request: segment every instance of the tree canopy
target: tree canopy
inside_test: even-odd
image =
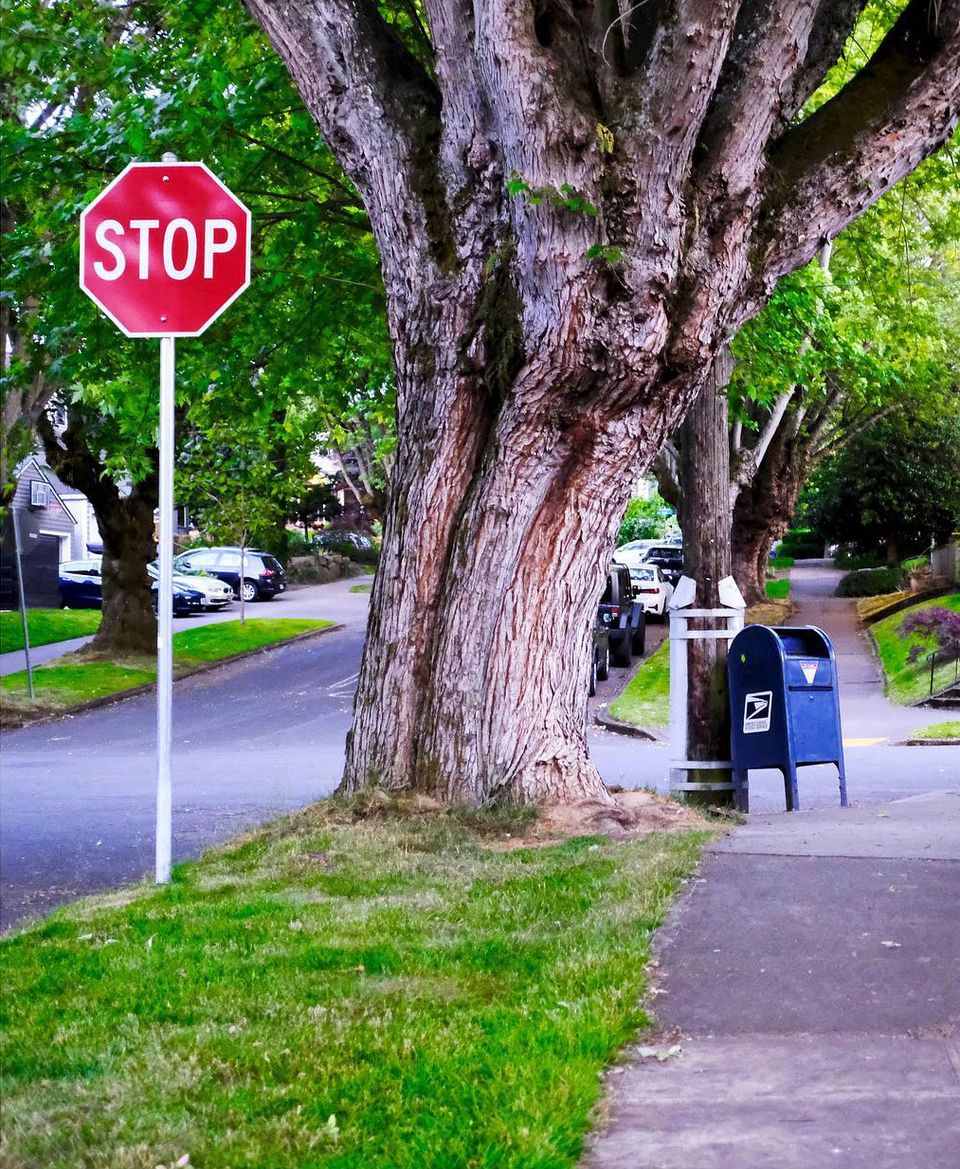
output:
[[[253,286],[202,338],[178,345],[177,389],[180,406],[206,400],[210,383],[219,384],[220,422],[271,396],[307,416],[316,435],[323,427],[320,404],[380,386],[390,371],[382,288],[365,213],[265,40],[238,5],[209,0],[189,5],[134,3],[116,7],[91,0],[48,4],[6,3],[5,26],[18,34],[4,38],[3,149],[5,159],[3,269],[4,331],[17,337],[15,357],[4,378],[5,401],[14,404],[30,386],[84,401],[113,418],[116,440],[105,445],[108,473],[137,477],[149,471],[143,461],[157,428],[157,344],[124,338],[77,287],[78,219],[81,209],[133,158],[157,159],[168,150],[182,158],[202,158],[252,208],[254,223]],[[23,407],[7,428],[15,452],[29,441],[30,412]]]

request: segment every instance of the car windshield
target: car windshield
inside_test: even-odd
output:
[[[655,579],[655,571],[651,568],[645,569],[635,569],[631,570],[631,576],[634,581],[650,581]]]

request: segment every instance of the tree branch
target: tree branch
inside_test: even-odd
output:
[[[440,129],[440,94],[424,66],[405,45],[396,30],[383,19],[372,0],[290,0],[282,5],[266,0],[245,0],[246,6],[271,39],[337,159],[358,188],[381,244],[401,244],[405,263],[424,263],[449,251],[449,226],[437,167],[437,145]],[[387,272],[387,280],[403,281],[407,271]],[[390,255],[392,250],[381,246],[381,254]]]
[[[960,0],[946,0],[934,7],[926,0],[912,0],[869,62],[836,96],[809,118],[785,134],[771,151],[770,166],[774,178],[762,208],[755,267],[769,286],[782,275],[808,262],[825,239],[829,240],[948,139],[960,117]]]

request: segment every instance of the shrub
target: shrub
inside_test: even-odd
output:
[[[360,533],[344,529],[335,529],[318,534],[317,544],[322,551],[334,553],[348,558],[358,564],[376,565],[379,561],[380,551],[370,538]]]
[[[898,569],[888,567],[873,569],[863,569],[849,573],[839,582],[834,595],[841,597],[859,597],[876,596],[899,591],[902,587],[904,580],[902,572]]]
[[[822,558],[824,551],[824,542],[821,536],[809,529],[792,529],[785,534],[781,541],[779,552],[786,556],[792,557],[796,559],[815,558]]]
[[[915,634],[923,634],[933,639],[939,652],[949,660],[960,656],[960,613],[944,606],[931,606],[919,611],[911,612],[905,617],[899,630],[899,636],[905,639]],[[911,647],[907,660],[914,663],[927,648],[921,643]]]
[[[884,559],[874,552],[855,552],[847,548],[840,550],[834,558],[834,567],[851,570],[870,569],[884,567],[885,563]]]

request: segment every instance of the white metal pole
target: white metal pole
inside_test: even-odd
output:
[[[173,471],[175,377],[175,338],[161,337],[160,366],[159,516],[159,558],[157,668],[157,752],[156,883],[169,883],[171,874],[172,831],[172,788],[171,765],[172,723],[172,647]]]
[[[28,680],[28,691],[31,701],[35,696],[26,601],[24,588],[22,564],[22,550],[21,546],[18,513],[17,509],[11,505],[10,514],[13,529],[15,549],[15,561],[19,604],[21,615],[26,669]]]

